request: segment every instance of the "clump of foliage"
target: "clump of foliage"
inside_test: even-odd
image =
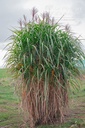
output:
[[[32,21],[27,22],[25,15],[24,18],[24,22],[20,21],[20,29],[17,29],[13,30],[13,34],[11,37],[12,42],[7,55],[7,65],[8,67],[14,75],[15,77],[19,79],[19,85],[21,86],[22,102],[23,107],[25,112],[27,113],[28,111],[28,118],[30,125],[30,127],[40,124],[54,123],[57,120],[61,122],[62,122],[64,117],[64,113],[63,108],[67,107],[68,101],[68,91],[70,83],[70,79],[74,76],[78,75],[79,73],[78,65],[76,64],[82,64],[82,59],[85,57],[83,52],[82,51],[79,39],[73,36],[71,32],[69,31],[68,27],[65,27],[65,29],[62,29],[59,24],[55,22],[54,18],[50,17],[49,13],[43,13],[41,17],[37,14],[37,10],[33,7],[32,14]]]

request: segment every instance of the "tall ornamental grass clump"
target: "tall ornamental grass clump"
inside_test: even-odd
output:
[[[67,106],[68,102],[68,89],[69,89],[72,82],[71,78],[72,78],[79,74],[78,64],[82,64],[82,61],[85,57],[80,45],[80,41],[78,38],[74,37],[70,31],[68,31],[68,27],[64,27],[66,28],[62,30],[58,23],[55,22],[53,18],[50,18],[49,13],[43,13],[42,16],[37,15],[37,10],[33,8],[32,13],[32,21],[27,22],[25,15],[24,17],[24,21],[20,21],[20,28],[18,29],[13,30],[13,34],[11,37],[12,42],[10,47],[9,48],[7,56],[7,65],[10,70],[15,77],[15,78],[19,79],[19,86],[21,89],[22,105],[25,112],[28,116],[28,120],[30,125],[30,127],[34,127],[35,125],[39,125],[44,124],[53,123],[58,120],[58,121],[62,122],[64,118],[64,108]]]

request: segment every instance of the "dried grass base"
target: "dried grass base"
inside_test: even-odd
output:
[[[59,86],[54,87],[53,85],[49,85],[48,88],[46,88],[44,87],[43,82],[41,82],[37,84],[30,84],[30,89],[28,92],[25,87],[23,90],[22,97],[22,105],[25,112],[26,117],[28,122],[29,122],[30,128],[33,128],[38,125],[47,124],[53,124],[57,121],[62,123],[64,120],[64,115],[63,108],[67,105],[68,101],[67,89],[63,89],[62,87],[57,87]]]

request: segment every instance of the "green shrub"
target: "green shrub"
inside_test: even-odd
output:
[[[24,86],[21,86],[22,94],[22,102],[24,110],[29,113],[27,116],[31,127],[38,124],[42,124],[53,123],[57,118],[61,123],[63,120],[63,107],[67,106],[68,100],[68,96],[69,82],[73,82],[70,78],[77,76],[75,75],[79,75],[79,69],[77,64],[79,61],[81,66],[82,62],[82,61],[85,57],[84,53],[82,51],[80,41],[77,37],[74,37],[72,33],[69,31],[68,27],[64,27],[67,29],[62,29],[58,23],[55,23],[54,19],[50,17],[48,13],[43,13],[42,18],[37,15],[36,13],[36,9],[33,9],[32,14],[32,20],[31,22],[27,22],[25,15],[24,18],[24,22],[20,22],[20,29],[17,29],[13,30],[13,34],[11,37],[12,42],[10,47],[8,51],[7,60],[7,65],[11,70],[16,79],[21,77],[19,84]]]

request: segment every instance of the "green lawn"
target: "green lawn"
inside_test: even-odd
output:
[[[13,85],[12,86],[11,78],[9,78],[7,73],[5,69],[0,69],[0,128],[6,128],[4,127],[9,128],[20,128],[22,126],[23,122],[23,120],[21,112],[19,110],[19,100],[15,92],[15,89]]]
[[[7,71],[7,69],[0,69],[0,78],[6,78],[8,76]]]
[[[24,118],[23,118],[21,110],[19,109],[20,103],[20,102],[15,92],[14,84],[13,83],[11,79],[7,73],[5,69],[0,69],[0,128],[28,128],[28,126],[26,126],[26,122],[24,122]],[[45,125],[37,127],[38,128],[85,128],[85,79],[83,78],[82,78],[78,81],[81,81],[81,85],[79,90],[73,92],[70,97],[72,98],[70,98],[69,107],[69,113],[65,120],[65,123],[60,125]]]

